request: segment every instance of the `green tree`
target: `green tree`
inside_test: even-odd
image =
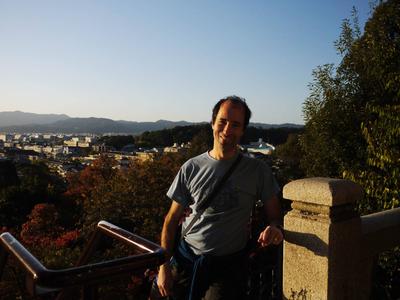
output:
[[[129,144],[135,144],[135,138],[131,135],[119,135],[117,136],[104,136],[100,138],[98,142],[100,143],[104,142],[107,146],[113,147],[117,150],[120,150],[125,146]]]
[[[298,134],[289,134],[287,141],[283,144],[277,146],[274,156],[279,159],[278,163],[279,167],[276,172],[276,174],[278,181],[283,183],[282,186],[288,182],[292,180],[298,179],[303,177],[304,173],[300,167],[300,163],[302,158],[304,154],[300,145],[299,136]]]
[[[342,27],[342,32],[335,44],[337,51],[343,58],[338,67],[327,65],[319,67],[313,72],[314,80],[310,85],[310,95],[306,100],[303,107],[306,122],[305,131],[301,138],[304,157],[301,163],[308,176],[324,176],[349,178],[361,184],[366,192],[366,197],[359,205],[360,212],[367,213],[398,206],[399,184],[397,180],[399,172],[399,120],[398,116],[400,76],[400,18],[398,1],[387,1],[377,6],[373,15],[366,24],[364,34],[360,34],[355,10],[353,10],[353,22],[345,20]]]
[[[0,185],[0,226],[13,227],[17,228],[25,221],[27,216],[31,211],[34,205],[40,202],[50,202],[57,203],[64,189],[64,185],[60,178],[50,173],[49,169],[44,163],[24,164],[15,165],[14,163],[9,162],[0,166],[0,173],[9,174],[9,178],[5,179]]]
[[[188,158],[193,157],[200,154],[205,152],[211,149],[213,141],[212,134],[211,126],[207,125],[208,126],[202,129],[194,136],[190,142],[190,148],[187,154]]]
[[[10,186],[15,185],[17,185],[19,181],[18,179],[17,172],[15,165],[9,160],[3,160],[1,161],[0,162],[0,189]]]
[[[314,81],[309,84],[310,94],[304,103],[303,110],[305,121],[305,131],[300,140],[304,153],[301,164],[307,176],[341,177],[343,171],[357,169],[364,160],[365,152],[365,142],[362,137],[360,127],[364,114],[365,98],[361,96],[356,74],[352,68],[352,63],[347,59],[352,52],[352,45],[361,37],[355,9],[353,11],[352,23],[348,18],[343,21],[341,34],[335,44],[336,49],[343,59],[338,67],[328,64],[317,67],[313,72]]]
[[[360,126],[362,136],[366,142],[366,161],[359,169],[346,171],[345,176],[356,181],[363,186],[366,193],[365,201],[360,204],[360,210],[366,213],[399,206],[400,186],[399,176],[400,172],[400,60],[400,3],[396,1],[387,1],[376,7],[373,17],[367,22],[363,36],[352,46],[352,52],[347,58],[357,76],[357,81],[363,96],[367,103],[364,107],[364,118]]]
[[[17,186],[11,186],[0,189],[0,227],[15,228],[19,226],[26,220],[26,216],[29,212],[31,207],[34,205],[29,197]]]
[[[342,59],[338,67],[327,65],[317,68],[314,72],[314,81],[310,86],[310,95],[304,102],[305,132],[301,139],[304,155],[302,165],[309,176],[325,176],[349,178],[360,184],[365,192],[365,196],[358,205],[359,213],[366,214],[399,206],[400,138],[400,1],[388,0],[379,4],[366,24],[364,32],[361,36],[358,26],[356,14],[353,9],[353,25],[348,19],[343,23],[341,35],[335,45]],[[380,254],[373,294],[374,299],[397,299],[400,295],[398,288],[400,273],[398,266],[400,259],[400,251],[396,248],[393,252]]]

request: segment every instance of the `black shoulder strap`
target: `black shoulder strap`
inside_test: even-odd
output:
[[[181,240],[186,235],[193,226],[194,224],[208,207],[213,199],[219,191],[223,185],[233,172],[237,165],[238,165],[242,158],[242,154],[240,153],[239,153],[235,161],[217,184],[214,189],[198,206],[199,208],[197,213],[191,221],[186,228],[184,228],[181,235]]]

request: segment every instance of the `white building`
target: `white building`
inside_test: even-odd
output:
[[[13,140],[13,136],[10,134],[0,134],[0,140],[4,142],[9,142]]]
[[[260,139],[256,142],[251,142],[250,145],[249,145],[245,147],[249,153],[260,153],[265,155],[269,155],[272,154],[273,151],[275,151],[275,147],[272,145],[263,141],[262,138],[258,138]]]
[[[165,147],[163,150],[164,153],[176,153],[180,152],[185,151],[191,147],[190,142],[186,144],[184,143],[183,142],[180,146],[178,143],[174,143],[171,147]]]
[[[72,147],[77,147],[78,143],[78,141],[73,139],[69,140],[65,140],[64,143],[65,146]]]
[[[39,145],[26,145],[22,148],[25,150],[30,150],[34,151],[38,153],[42,153],[43,151],[43,147]]]
[[[83,142],[81,141],[77,143],[77,146],[81,148],[88,148],[92,145],[91,144],[87,142]]]
[[[92,144],[96,142],[97,141],[97,137],[94,137],[86,136],[84,140],[86,143],[90,143]]]

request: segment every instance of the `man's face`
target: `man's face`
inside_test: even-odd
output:
[[[241,138],[244,132],[244,125],[245,113],[244,108],[240,105],[234,104],[228,100],[221,105],[217,115],[213,124],[212,125],[214,141],[214,146],[216,143],[221,146],[223,150],[231,150],[235,149]]]

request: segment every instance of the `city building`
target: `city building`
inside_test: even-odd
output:
[[[260,139],[256,142],[252,142],[248,145],[244,145],[243,148],[247,150],[247,152],[252,153],[259,153],[265,155],[271,155],[274,150],[275,152],[275,147],[272,145],[268,143],[264,142],[262,138],[258,138]]]

